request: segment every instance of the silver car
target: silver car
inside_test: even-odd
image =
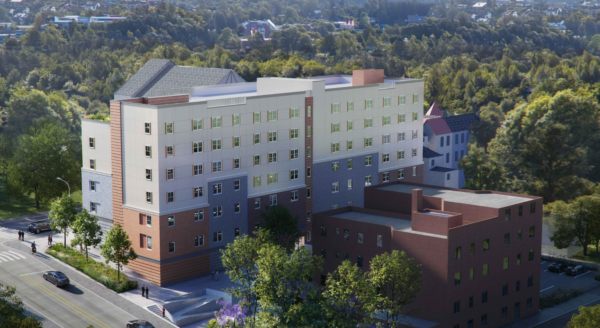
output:
[[[50,223],[49,221],[35,221],[37,222],[32,222],[28,227],[28,231],[33,233],[38,234],[43,231],[47,231],[51,230]]]
[[[67,286],[70,284],[70,280],[63,273],[59,271],[48,271],[43,273],[43,278],[46,280],[52,283],[56,286],[58,287]]]

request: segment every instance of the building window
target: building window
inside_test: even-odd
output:
[[[534,250],[532,249],[530,250],[529,251],[528,256],[528,260],[531,261],[533,261],[534,257]]]
[[[253,140],[254,144],[260,144],[260,134],[254,134],[254,136]]]
[[[454,304],[454,313],[459,313],[460,311],[460,301],[455,301]]]
[[[455,285],[459,285],[461,281],[461,277],[460,272],[456,272],[458,273],[455,273],[454,279]]]
[[[234,158],[233,161],[233,167],[234,171],[235,169],[239,169],[241,166],[240,162],[240,158]]]
[[[508,245],[510,242],[510,233],[505,233],[504,236],[504,245]]]
[[[366,156],[365,159],[365,166],[371,166],[372,164],[372,156]]]
[[[522,231],[520,228],[517,232],[517,241],[521,241],[522,239]]]
[[[240,202],[236,202],[234,205],[234,213],[240,213],[241,207]]]
[[[233,146],[234,148],[239,147],[240,147],[240,137],[238,136],[234,136],[233,139]]]
[[[416,148],[412,148],[412,157],[416,157],[417,155],[417,150]]]
[[[147,122],[145,124],[145,134],[151,134],[151,123]]]
[[[527,287],[532,287],[533,285],[533,276],[529,276],[528,279]]]
[[[274,174],[268,174],[268,182],[269,184],[273,183],[277,183],[277,173],[272,173]]]
[[[360,268],[364,267],[363,266],[363,257],[361,255],[357,255],[357,266]]]
[[[322,248],[321,247],[320,253],[323,259],[326,259],[326,249]]]
[[[529,229],[529,237],[531,238],[535,236],[535,226],[531,226]]]
[[[461,247],[457,247],[455,250],[455,259],[461,259]]]
[[[194,190],[194,198],[202,197],[203,195],[203,187],[195,187]]]
[[[166,147],[166,156],[172,156],[174,155],[173,146],[171,145],[167,146]]]
[[[339,123],[332,123],[331,126],[331,133],[338,133],[339,131]]]
[[[213,184],[213,195],[221,194],[222,192],[222,183],[217,183]]]
[[[152,202],[152,192],[146,192],[146,202],[151,204]]]
[[[371,176],[366,176],[365,179],[365,186],[370,186],[372,184],[372,180]]]
[[[193,142],[193,153],[198,153],[203,151],[203,142]]]
[[[353,142],[352,140],[348,140],[347,143],[347,150],[352,150],[353,148]]]
[[[391,103],[390,97],[384,97],[383,102],[383,106],[385,107],[389,107]]]
[[[339,169],[339,162],[333,162],[332,165],[332,171],[338,171]]]
[[[222,241],[223,238],[222,233],[221,231],[217,231],[219,232],[214,232],[213,237],[214,242],[218,242]]]
[[[307,188],[307,198],[311,198],[311,188]]]
[[[307,128],[307,137],[311,137],[312,135],[312,128],[313,127],[309,126]]]
[[[371,147],[373,143],[372,138],[373,137],[368,137],[370,138],[364,138],[364,147]]]
[[[277,205],[277,195],[269,195],[269,206],[273,206]]]
[[[384,116],[383,119],[383,126],[390,125],[391,123],[391,117],[389,116]]]
[[[222,170],[222,162],[220,161],[216,162],[211,163],[213,164],[213,172],[221,172]]]
[[[405,132],[402,132],[398,133],[398,142],[404,141],[405,139]]]
[[[171,227],[175,225],[175,219],[173,215],[172,215],[168,217],[168,226]]]
[[[451,177],[450,173],[447,173],[446,175],[446,179],[449,181]]]
[[[502,310],[502,319],[508,318],[507,317],[507,307],[503,307]]]
[[[458,137],[459,137],[457,133],[455,136],[454,134],[455,139],[454,137],[455,141],[455,144],[458,144]]]
[[[290,160],[298,159],[299,157],[299,153],[298,149],[293,149],[291,150],[290,151]]]
[[[300,136],[299,135],[298,129],[290,129],[290,139],[296,139]]]
[[[367,118],[369,119],[365,119],[365,128],[371,128],[372,126],[372,118]]]
[[[481,316],[481,326],[483,327],[487,326],[487,314],[485,314]]]
[[[213,117],[212,120],[212,128],[220,128],[221,126],[221,117]]]
[[[521,263],[521,254],[519,254],[521,253],[517,254],[517,265],[520,265]]]
[[[167,180],[171,180],[174,179],[174,169],[167,169],[166,173],[167,175]]]
[[[339,204],[335,204],[337,205],[332,205],[332,209],[338,209],[339,208]]]
[[[388,172],[384,172],[382,175],[382,181],[385,182],[389,182],[390,180],[390,173]]]
[[[521,204],[518,208],[518,216],[521,217],[523,216],[523,207]]]
[[[95,160],[94,159],[90,159],[90,169],[95,170],[96,168],[95,164]]]
[[[487,303],[488,299],[488,292],[486,291],[487,292],[483,292],[482,295],[482,304],[483,304]]]
[[[363,244],[364,240],[364,236],[362,232],[358,232],[357,235],[357,243],[362,244]]]
[[[311,147],[307,147],[307,151],[306,154],[307,152],[307,157],[311,157]]]
[[[254,187],[257,187],[261,185],[261,178],[259,175],[258,177],[254,177]]]
[[[505,270],[509,268],[509,257],[505,257],[503,260],[503,270]]]
[[[325,225],[321,225],[321,236],[326,236],[326,227]]]
[[[203,165],[201,164],[196,164],[198,165],[193,165],[193,174],[194,176],[203,174]]]
[[[412,130],[412,139],[417,139],[418,137],[418,130]]]
[[[404,95],[400,95],[402,96],[398,96],[398,101],[399,105],[403,105],[405,104],[405,100],[406,96]]]
[[[458,151],[455,151],[454,154],[454,160],[455,162],[458,161]]]
[[[222,140],[220,139],[214,139],[216,140],[212,140],[212,150],[221,150],[222,148]]]
[[[297,190],[293,190],[295,191],[291,191],[291,200],[292,202],[297,201],[298,201],[299,195],[299,191]]]
[[[417,176],[417,167],[416,166],[412,168],[413,174],[411,175],[416,176]]]
[[[146,176],[146,180],[151,181],[152,181],[152,171],[153,170],[149,169],[144,170],[146,171],[145,178]]]
[[[167,192],[167,203],[170,203],[174,202],[174,192]]]
[[[489,239],[484,239],[483,244],[483,251],[488,251],[489,249]]]
[[[532,307],[532,299],[531,297],[527,299],[527,309],[531,309]]]
[[[520,280],[517,280],[516,283],[516,292],[519,292],[520,290]]]
[[[260,155],[254,155],[254,163],[255,167],[256,165],[260,165]]]
[[[306,175],[307,177],[311,177],[311,167],[307,167],[306,172],[307,172]]]
[[[256,112],[254,113],[253,114],[253,123],[260,123],[260,112]]]
[[[236,126],[240,124],[240,115],[238,114],[234,114],[233,117],[233,126]]]
[[[391,135],[387,134],[389,135],[383,135],[383,144],[389,144],[391,139]]]
[[[486,263],[487,264],[483,264],[483,276],[487,276],[488,274],[488,264]]]
[[[339,142],[337,143],[332,143],[331,146],[331,151],[332,153],[339,152],[340,150]]]
[[[474,304],[474,298],[475,297],[471,296],[469,298],[469,308],[473,308]]]
[[[172,122],[170,123],[165,123],[166,130],[166,134],[172,134],[173,132],[173,124]]]
[[[352,168],[352,159],[349,159],[347,165],[348,170],[351,170]]]
[[[376,238],[376,243],[377,247],[382,247],[383,242],[382,239],[382,235],[380,235],[378,234]]]
[[[412,115],[412,120],[413,122],[418,120],[418,112],[413,112]]]
[[[268,132],[268,142],[276,142],[277,140],[277,132]]]
[[[383,154],[382,155],[382,163],[388,163],[390,160],[390,155],[389,153],[385,153]]]
[[[234,230],[234,237],[239,237],[240,235],[240,228],[238,227],[237,226]]]
[[[272,152],[274,153],[269,153],[268,156],[268,163],[276,163],[277,161],[277,152]]]
[[[350,234],[348,229],[344,229],[343,234],[344,241],[349,241]]]
[[[310,221],[311,219],[311,212],[309,211],[307,211],[306,214],[307,221]],[[308,240],[310,241],[310,237]],[[309,232],[308,232],[309,234],[311,233]]]
[[[93,202],[90,202],[90,212],[95,213],[97,212],[97,204]]]
[[[348,121],[347,124],[347,131],[352,131],[353,129],[353,121]]]
[[[276,110],[272,111],[268,111],[268,122],[275,121],[277,120],[278,114]]]
[[[151,236],[146,236],[146,247],[148,250],[152,250],[152,240]]]
[[[299,116],[299,109],[297,108],[291,108],[290,111],[290,119],[294,118],[298,118]]]
[[[217,207],[213,207],[213,217],[218,217],[222,216],[222,206],[215,206]]]
[[[255,198],[254,202],[255,206],[255,209],[260,209],[260,198]]]
[[[89,139],[89,148],[93,148],[91,149],[95,148],[95,138],[91,137]]]
[[[365,101],[365,109],[372,109],[373,107],[373,100],[371,99],[369,99]]]
[[[204,245],[204,236],[202,235],[200,236],[196,236],[195,239],[195,247],[205,246]]]
[[[474,268],[470,268],[469,275],[469,280],[472,280],[470,281],[474,280]]]
[[[530,214],[534,214],[536,209],[536,204],[537,203],[533,202],[531,203],[530,204]]]
[[[146,225],[149,227],[151,227],[152,221],[152,217],[150,215],[146,215]]]
[[[419,95],[417,94],[413,94],[413,103],[418,103],[419,101]]]
[[[511,210],[509,209],[505,209],[505,221],[509,221],[510,220],[510,216]]]
[[[90,189],[90,191],[96,191],[96,185],[95,181],[89,181]]]
[[[349,101],[347,104],[347,111],[353,111],[354,106],[354,102],[353,101]]]
[[[332,183],[332,193],[336,193],[339,192],[339,182],[336,182]]]
[[[398,172],[398,179],[404,179],[405,173],[404,174],[404,169],[399,169]]]
[[[296,170],[291,170],[290,173],[290,180],[295,180],[299,178],[299,170],[295,169]]]
[[[194,214],[194,221],[200,221],[204,220],[204,210],[196,210]]]

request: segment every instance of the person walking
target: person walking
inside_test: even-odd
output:
[[[149,294],[149,287],[146,287],[146,297],[148,300]]]
[[[211,280],[214,280],[215,278],[215,270],[212,270],[211,273]]]
[[[49,247],[51,243],[50,239],[51,241],[50,233],[47,237],[48,243],[48,245]]]
[[[215,273],[215,280],[217,280],[218,282],[219,278],[219,272],[218,269]]]
[[[145,293],[145,285],[142,285],[142,297],[144,297]]]
[[[164,305],[162,310],[163,318],[165,317],[165,309]]]
[[[32,256],[35,252],[35,243],[34,241],[31,245],[32,252]]]
[[[52,246],[53,240],[52,235],[49,235],[50,242],[50,246]]]

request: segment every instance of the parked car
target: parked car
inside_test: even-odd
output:
[[[561,273],[561,272],[565,271],[566,267],[568,267],[564,264],[560,263],[553,263],[548,266],[548,271],[551,272]]]
[[[70,284],[70,280],[63,273],[59,271],[48,271],[43,273],[43,278],[46,280],[52,283],[56,286],[58,287],[67,286]]]
[[[128,322],[126,327],[129,328],[154,328],[154,327],[150,322],[143,320],[132,320]]]
[[[28,231],[33,233],[38,234],[43,231],[47,231],[51,230],[50,223],[49,221],[35,221],[37,222],[32,222],[28,227]]]
[[[570,266],[565,270],[566,274],[572,276],[576,276],[585,272],[585,268],[583,266],[579,265],[577,266]]]

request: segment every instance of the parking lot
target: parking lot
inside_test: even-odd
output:
[[[551,293],[555,291],[559,288],[576,288],[580,289],[585,293],[600,287],[600,282],[595,281],[594,278],[599,273],[594,271],[587,271],[577,276],[568,276],[565,272],[560,273],[548,272],[548,266],[553,262],[545,261],[547,262],[542,261],[541,268],[540,295],[543,296]]]

